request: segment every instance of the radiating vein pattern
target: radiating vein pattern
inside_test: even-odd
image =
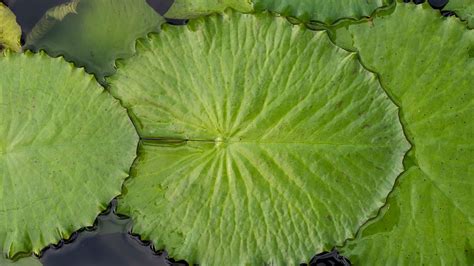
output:
[[[137,42],[138,56],[119,63],[118,75],[111,77],[111,92],[127,107],[143,141],[120,207],[120,211],[132,215],[136,222],[134,231],[155,242],[158,248],[166,248],[175,257],[206,265],[259,264],[265,263],[294,264],[305,261],[316,251],[341,243],[345,238],[353,236],[358,227],[379,209],[402,169],[402,159],[409,147],[398,119],[398,109],[381,88],[376,77],[361,66],[354,55],[334,46],[324,32],[316,33],[268,14],[245,15],[229,12],[191,21],[187,27],[165,27],[162,33]],[[153,138],[187,140],[180,142],[156,142]]]
[[[128,170],[134,158],[138,138],[125,109],[96,83],[92,76],[85,74],[82,69],[76,69],[61,58],[51,59],[44,54],[34,55],[27,53],[18,55],[6,54],[0,57],[0,243],[2,253],[12,256],[19,252],[38,252],[45,246],[67,237],[75,230],[92,224],[98,212],[105,207],[112,198],[120,193],[121,184],[128,175]]]

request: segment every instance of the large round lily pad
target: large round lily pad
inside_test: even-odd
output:
[[[375,75],[362,67],[355,55],[334,46],[324,32],[316,33],[268,14],[247,15],[229,12],[195,20],[184,27],[165,26],[161,34],[137,42],[137,56],[120,63],[118,73],[109,79],[111,93],[118,97],[128,109],[143,140],[139,149],[139,158],[134,167],[119,208],[121,212],[131,215],[135,222],[134,232],[154,241],[157,247],[169,250],[172,256],[205,265],[228,265],[243,264],[260,265],[264,263],[293,264],[305,261],[317,251],[338,244],[355,233],[357,229],[381,207],[397,176],[401,173],[403,156],[409,147],[398,119],[398,109],[384,92]]]
[[[44,54],[15,54],[5,53],[0,58],[0,245],[10,257],[19,252],[38,252],[47,245],[67,237],[74,231],[84,226],[92,224],[97,214],[106,207],[109,201],[120,193],[122,184],[135,157],[138,138],[133,126],[124,108],[98,84],[92,76],[66,62],[61,58],[50,58]]]

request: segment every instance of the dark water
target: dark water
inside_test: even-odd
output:
[[[151,243],[141,240],[139,236],[130,234],[134,222],[130,218],[116,214],[117,200],[113,200],[106,211],[98,216],[93,227],[82,229],[72,235],[70,239],[62,241],[56,245],[51,245],[45,248],[41,253],[40,260],[44,266],[144,266],[184,266],[189,264],[183,260],[177,261],[168,257],[166,251],[156,251]],[[314,256],[308,264],[301,264],[301,266],[323,266],[327,265],[344,266],[351,266],[350,260],[340,255],[336,248],[329,252],[323,252]]]
[[[436,9],[442,9],[448,2],[448,0],[430,0],[428,1],[431,6]]]
[[[28,34],[48,9],[61,4],[69,2],[69,0],[41,0],[37,1],[25,0],[2,0],[16,15],[18,24],[21,26],[23,34]]]
[[[44,266],[109,266],[165,266],[172,265],[176,266],[187,265],[185,261],[177,262],[167,258],[166,252],[159,251],[155,251],[149,242],[143,242],[139,237],[130,234],[132,226],[132,219],[115,214],[115,211],[117,203],[115,199],[106,211],[97,217],[95,225],[90,228],[86,228],[74,233],[71,239],[62,241],[57,245],[51,245],[43,250],[40,259]]]
[[[428,3],[435,9],[442,9],[447,4],[449,0],[428,0]],[[420,4],[426,2],[425,0],[402,0],[407,3],[412,2],[416,4]]]

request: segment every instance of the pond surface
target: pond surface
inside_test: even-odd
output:
[[[176,261],[169,259],[165,251],[155,251],[152,245],[141,240],[139,236],[130,235],[133,221],[129,218],[118,215],[115,212],[117,202],[114,200],[107,211],[97,217],[95,226],[83,229],[73,234],[71,239],[62,241],[57,245],[52,245],[44,249],[41,255],[40,260],[44,266],[81,266],[85,265],[92,266],[136,266],[187,265],[186,261]],[[68,2],[68,0],[3,0],[12,10],[16,14],[18,23],[21,25],[24,35],[28,33],[41,18],[47,10],[54,6]],[[173,0],[146,0],[149,5],[159,13],[163,15],[172,6]],[[428,0],[434,8],[440,9],[447,4],[448,0]],[[181,25],[187,22],[183,20],[168,20],[169,23]],[[413,2],[420,3],[425,1],[415,0]],[[329,253],[333,256],[338,256],[338,254]],[[324,258],[329,257],[326,253]]]
[[[74,233],[70,240],[63,241],[57,246],[51,245],[43,250],[40,260],[44,266],[62,266],[66,265],[71,266],[146,266],[150,265],[159,266],[173,265],[175,266],[188,265],[184,262],[176,262],[167,259],[167,254],[163,252],[156,252],[150,244],[141,240],[138,236],[134,236],[129,233],[132,227],[132,219],[115,214],[115,210],[117,205],[117,201],[113,200],[107,211],[98,216],[94,227],[83,229],[78,232]]]

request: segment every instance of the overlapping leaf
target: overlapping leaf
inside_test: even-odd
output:
[[[19,252],[38,252],[47,245],[68,237],[74,231],[84,226],[92,224],[97,214],[104,208],[111,199],[119,194],[123,180],[127,177],[129,168],[135,156],[137,136],[124,108],[98,85],[93,77],[84,73],[83,69],[76,69],[61,58],[52,59],[42,53],[38,55],[8,53],[0,58],[0,246],[3,247],[2,254],[14,255]]]
[[[135,218],[134,230],[147,239],[152,239],[158,248],[166,248],[175,257],[206,265],[259,264],[265,263],[294,264],[307,260],[314,252],[341,242],[348,237],[381,206],[402,168],[402,159],[408,148],[397,114],[398,110],[381,88],[375,75],[365,70],[358,62],[355,55],[333,46],[324,32],[316,33],[299,26],[293,26],[282,18],[275,18],[268,14],[246,15],[227,13],[193,21],[187,27],[165,27],[162,33],[138,42],[136,56],[119,65],[119,72],[111,78],[111,91],[129,110],[140,134],[144,139],[140,147],[140,154],[119,209]]]
[[[474,1],[470,0],[450,0],[447,5],[442,9],[446,10],[453,11],[458,15],[464,20],[466,20],[470,28],[474,28]]]
[[[393,1],[389,0],[309,0],[254,0],[255,8],[257,10],[269,10],[283,15],[297,18],[304,21],[316,21],[331,24],[338,20],[346,18],[353,19],[359,19],[365,16],[369,16],[378,8],[387,6]]]
[[[474,201],[472,195],[474,188],[474,87],[474,33],[455,17],[443,18],[426,4],[418,6],[400,3],[391,15],[384,15],[362,24],[349,26],[336,32],[336,40],[347,40],[344,36],[351,35],[351,46],[360,53],[361,60],[369,68],[380,74],[382,84],[401,107],[402,120],[408,137],[414,145],[413,165],[400,179],[400,183],[390,198],[380,218],[365,226],[358,237],[348,245],[345,251],[357,264],[412,265],[469,265],[473,264],[474,228]],[[347,47],[349,42],[343,42]]]
[[[134,41],[152,31],[158,31],[160,25],[165,21],[143,0],[81,0],[76,9],[77,14],[71,14],[65,17],[61,22],[56,24],[48,33],[38,40],[32,40],[28,47],[35,50],[44,49],[51,55],[64,55],[66,59],[72,61],[79,66],[85,66],[87,71],[96,75],[101,82],[105,76],[114,74],[115,59],[129,57],[134,53]]]
[[[54,27],[57,23],[61,21],[67,16],[71,14],[77,14],[76,10],[80,0],[72,0],[72,1],[59,5],[48,10],[43,16],[40,20],[33,28],[26,38],[26,46],[29,46],[37,42]]]
[[[221,12],[228,8],[232,8],[239,11],[244,12],[249,12],[253,10],[253,5],[251,0],[175,0],[170,8],[164,16],[168,18],[181,19],[194,18],[200,16],[217,12]]]

